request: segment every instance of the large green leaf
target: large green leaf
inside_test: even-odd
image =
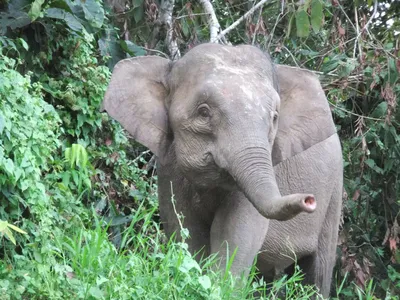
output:
[[[27,13],[20,11],[9,11],[11,12],[4,13],[0,13],[0,35],[4,35],[6,32],[8,27],[12,30],[23,27],[30,24],[32,22],[31,19]]]
[[[311,24],[312,28],[315,33],[318,33],[322,25],[323,21],[323,9],[322,4],[320,0],[312,0],[311,7]]]
[[[371,117],[376,118],[384,118],[386,116],[387,112],[387,103],[385,100],[378,105],[377,106],[374,110],[371,115]]]
[[[45,1],[43,0],[35,0],[32,4],[29,13],[28,13],[32,20],[33,21],[37,19],[42,11],[42,5],[43,5]]]
[[[101,55],[111,57],[108,61],[108,67],[112,70],[117,62],[122,59],[127,57],[126,56],[126,55],[121,47],[119,41],[117,41],[116,37],[112,35],[110,33],[106,35],[108,36],[102,38],[98,40],[98,43]]]
[[[102,7],[99,3],[94,0],[85,0],[87,1],[82,1],[80,2],[84,12],[86,20],[94,27],[96,28],[100,28],[103,24],[104,20],[104,11]]]
[[[133,56],[142,56],[146,55],[146,51],[141,47],[130,41],[121,41],[121,45],[122,49],[128,53]]]
[[[54,0],[56,1],[52,1],[49,3],[49,7],[54,8],[60,8],[68,12],[73,13],[73,10],[74,4],[73,4],[68,0]]]
[[[45,14],[47,17],[57,19],[64,20],[68,26],[70,28],[75,31],[79,32],[84,28],[80,22],[75,16],[68,12],[62,9],[58,8],[50,8],[46,10]]]
[[[309,28],[310,26],[309,19],[308,15],[306,11],[302,9],[301,9],[297,11],[296,16],[296,20],[297,36],[300,37],[307,37],[309,34]]]
[[[144,14],[144,10],[143,6],[139,6],[135,8],[133,12],[133,16],[136,23],[140,22],[143,18]]]

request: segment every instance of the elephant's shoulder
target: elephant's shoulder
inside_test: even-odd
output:
[[[295,155],[328,138],[336,132],[329,105],[324,92],[318,79],[314,74],[306,70],[279,65],[276,67],[280,89],[281,104],[278,131],[274,143],[272,156],[274,165]]]

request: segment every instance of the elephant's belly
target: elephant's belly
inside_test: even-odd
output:
[[[290,224],[287,222],[270,221],[269,230],[265,241],[262,248],[259,253],[258,257],[259,265],[262,265],[262,273],[266,274],[271,268],[282,270],[293,264],[295,261],[300,259],[315,252],[318,246],[318,233],[310,233],[309,235],[305,235],[301,232],[296,232],[301,230],[296,222]]]

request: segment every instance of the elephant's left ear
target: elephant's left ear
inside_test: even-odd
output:
[[[106,111],[113,118],[119,122],[133,137],[137,141],[147,147],[155,154],[159,157],[162,157],[165,151],[168,128],[168,117],[165,105],[165,101],[168,91],[166,87],[166,79],[169,69],[170,60],[155,56],[147,56],[145,57],[131,58],[120,61],[114,68],[111,80],[105,95],[102,105],[102,111]]]
[[[309,71],[292,67],[280,65],[276,65],[277,76],[279,84],[279,93],[281,100],[279,118],[278,129],[273,146],[272,157],[274,165],[300,153],[335,134],[336,130],[329,105],[323,89],[317,77]]]

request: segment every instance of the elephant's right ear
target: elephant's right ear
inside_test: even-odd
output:
[[[163,156],[165,150],[168,127],[168,117],[165,105],[165,100],[168,92],[166,84],[170,61],[161,57],[153,56],[140,57],[125,59],[119,62],[114,68],[110,83],[106,92],[102,105],[101,110],[106,111],[112,118],[116,120],[132,135],[134,139],[148,148],[158,157]]]

